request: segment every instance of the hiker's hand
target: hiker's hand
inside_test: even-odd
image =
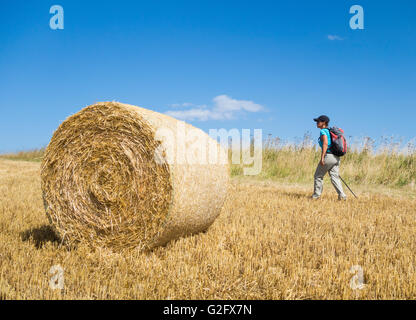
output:
[[[321,158],[320,163],[323,167],[325,164],[325,159],[323,158]]]

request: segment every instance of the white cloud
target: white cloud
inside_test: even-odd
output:
[[[186,102],[184,103],[178,103],[172,104],[169,106],[175,108],[182,107],[190,107],[195,106],[195,105],[191,103]]]
[[[175,111],[170,111],[166,112],[166,114],[178,119],[185,120],[195,120],[206,121],[213,118],[212,111],[207,109],[200,109],[194,108],[194,109]]]
[[[190,103],[179,105],[175,104],[170,106],[176,107],[179,106],[183,107],[194,106],[194,108],[183,110],[167,111],[166,114],[179,119],[186,120],[197,120],[201,121],[214,120],[226,120],[233,119],[237,113],[248,112],[258,112],[264,110],[264,107],[249,100],[237,100],[225,95],[220,95],[213,98],[214,105],[210,108],[205,105],[196,106]]]
[[[341,41],[344,40],[344,39],[337,35],[328,35],[327,38],[332,41],[336,41],[335,40]]]
[[[222,95],[215,97],[213,100],[216,106],[215,108],[219,111],[238,111],[242,110],[252,112],[257,112],[263,109],[263,107],[262,106],[251,101],[245,100],[239,100],[233,99],[229,97],[226,95]]]

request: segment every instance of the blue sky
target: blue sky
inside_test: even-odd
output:
[[[67,0],[45,1],[0,0],[0,153],[46,146],[53,132],[66,117],[97,101],[115,100],[181,116],[206,131],[210,128],[262,128],[264,137],[270,133],[285,139],[299,137],[308,131],[317,134],[312,118],[321,114],[330,115],[333,124],[344,128],[348,135],[378,137],[392,135],[409,139],[415,137],[416,103],[416,1],[233,1],[229,0],[217,1],[87,1]],[[57,4],[64,8],[64,30],[53,30],[49,27],[50,7]],[[364,8],[364,30],[351,30],[349,8],[356,3]]]

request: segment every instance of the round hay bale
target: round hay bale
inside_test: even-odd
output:
[[[229,170],[226,151],[214,140],[201,130],[166,115],[142,108],[115,102],[101,102],[87,107],[66,119],[55,132],[45,152],[41,168],[41,181],[46,214],[61,238],[68,243],[85,242],[90,244],[118,249],[131,248],[147,249],[164,244],[173,239],[206,230],[219,214],[225,200],[229,182]]]

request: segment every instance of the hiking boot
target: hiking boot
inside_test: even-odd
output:
[[[321,196],[313,195],[309,198],[313,200],[318,200],[320,197]]]
[[[338,200],[341,201],[346,201],[347,199],[348,198],[344,195],[345,196],[338,196]]]

